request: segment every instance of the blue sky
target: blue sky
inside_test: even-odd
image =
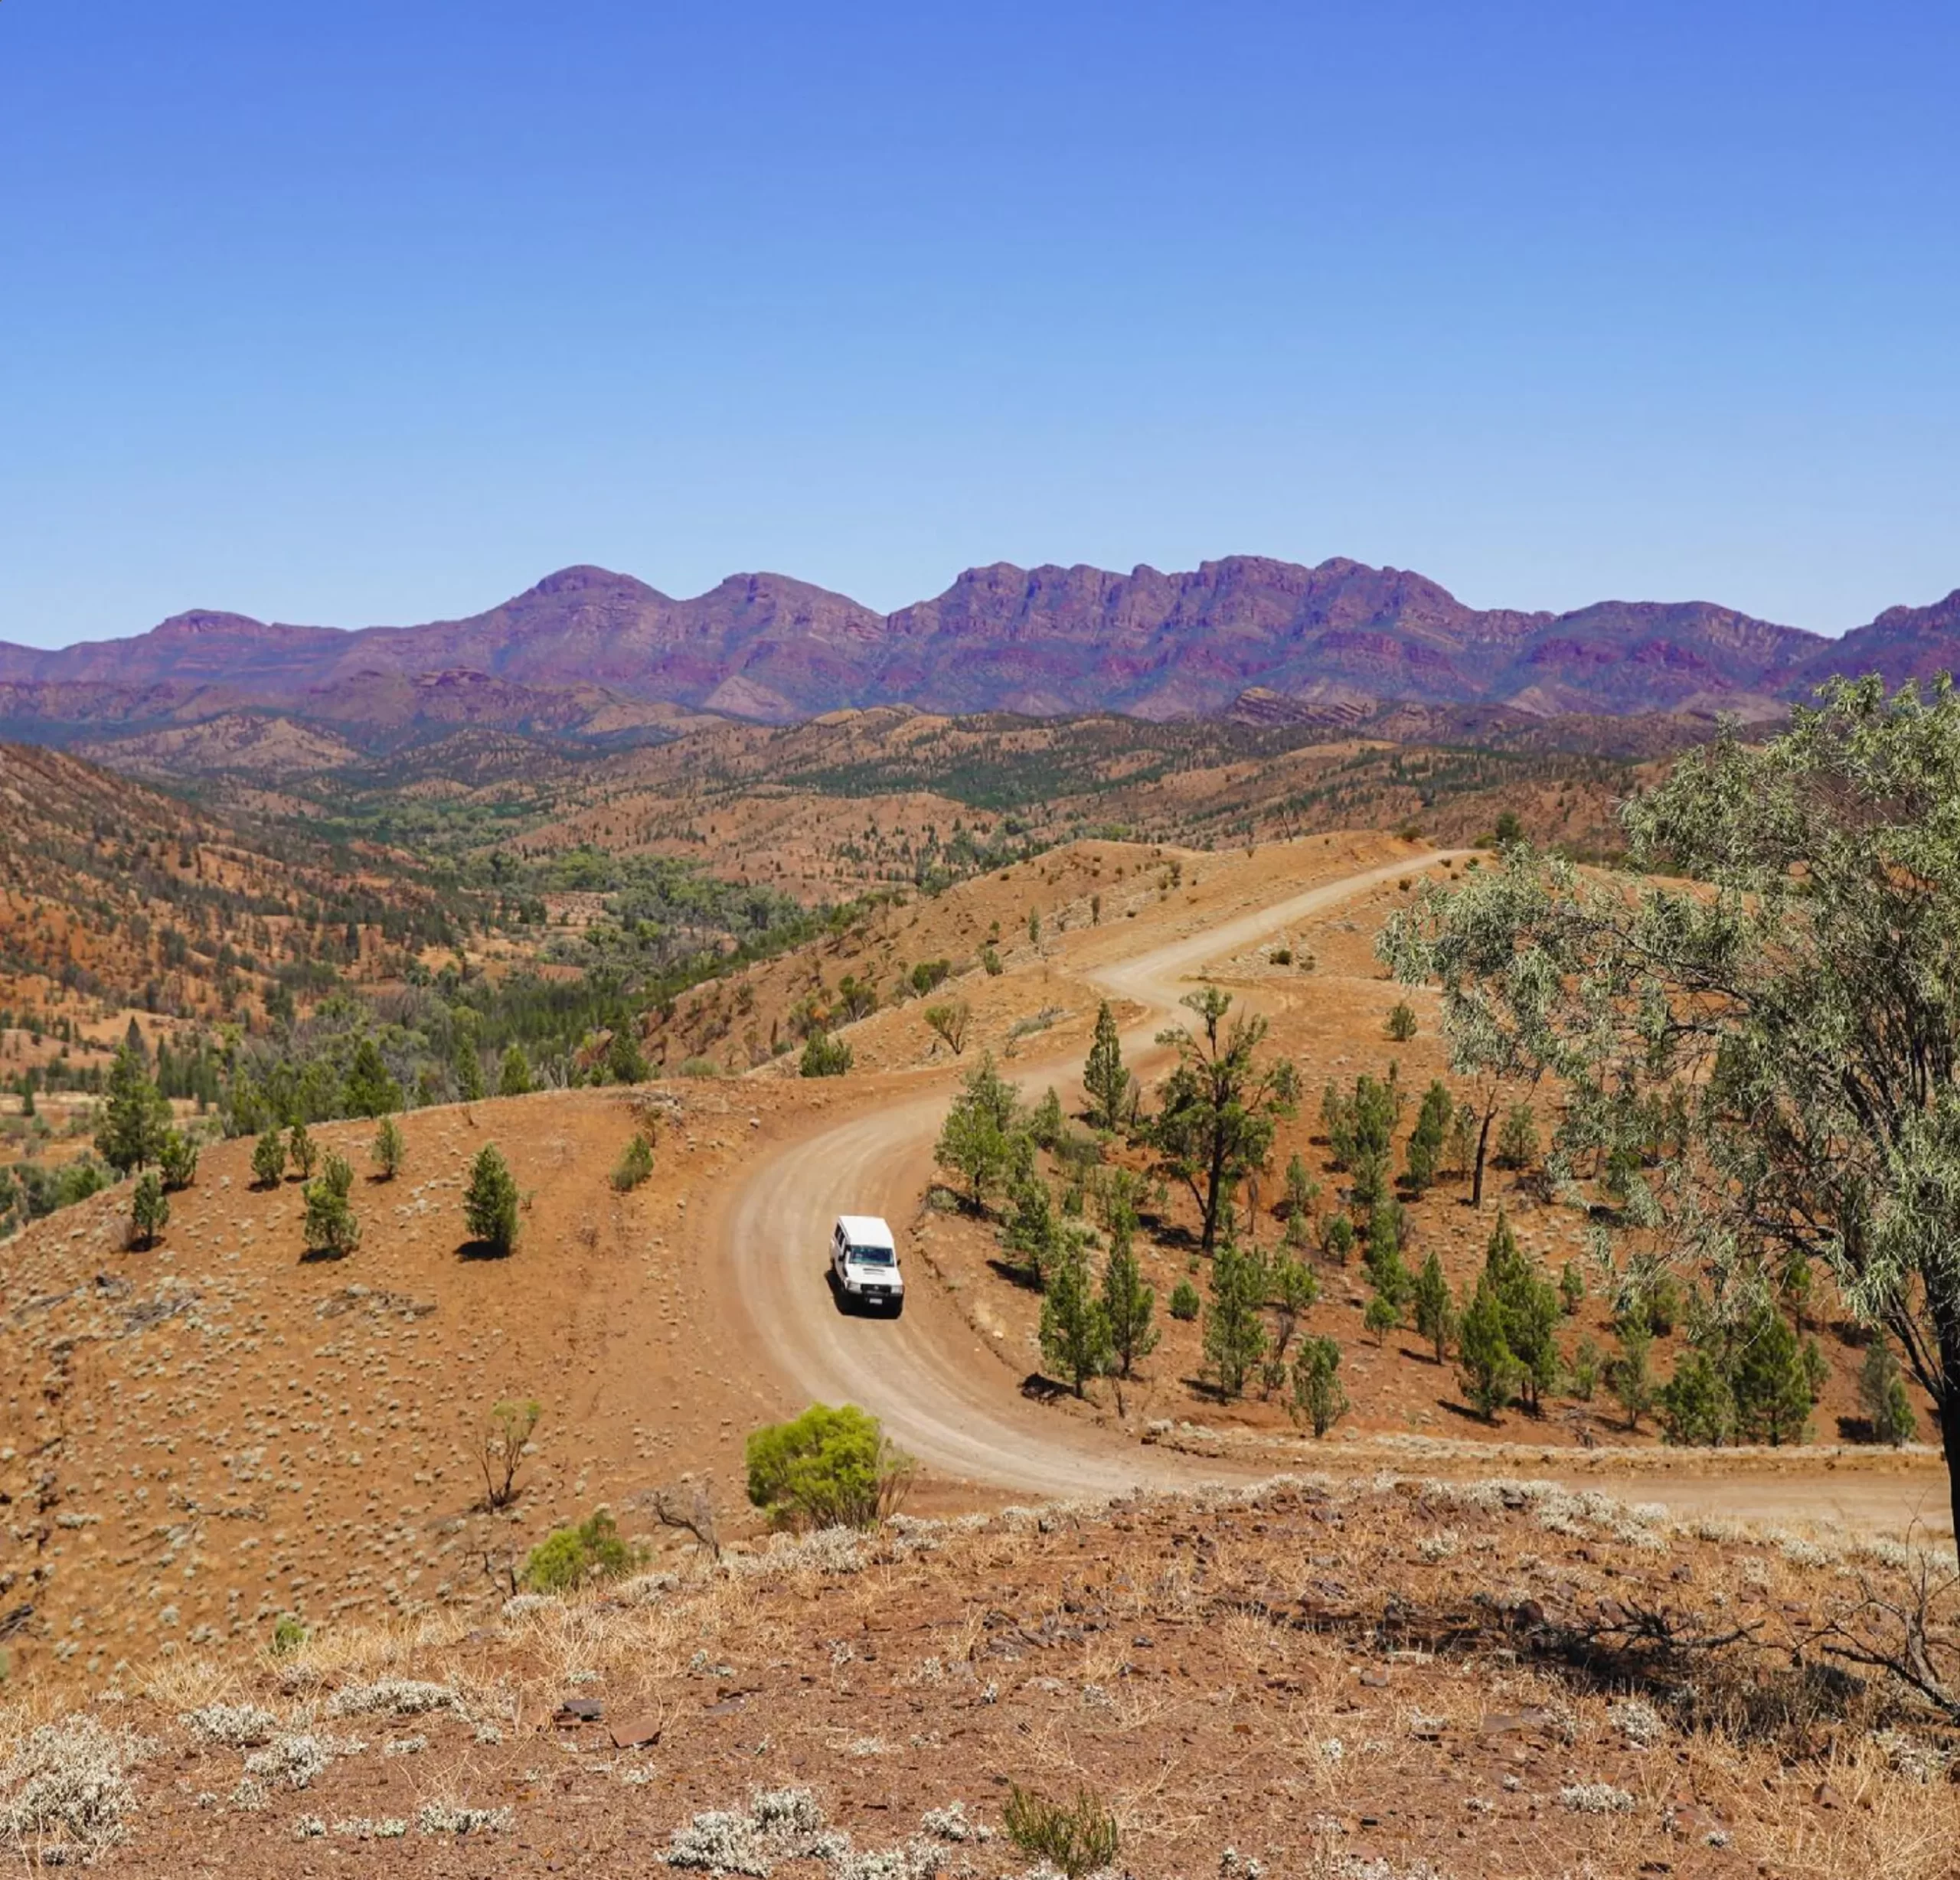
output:
[[[940,589],[962,565],[1005,559],[1180,567],[1234,551],[1417,567],[1475,604],[1563,607],[1605,596],[1711,599],[1828,632],[1960,585],[1960,156],[1951,129],[1960,11],[1949,5],[1400,4],[655,4],[653,0],[342,0],[325,7],[243,0],[5,0],[0,18],[0,638],[46,645],[138,630],[193,604],[346,625],[469,613],[572,561],[598,561],[688,594],[738,569],[791,572],[887,608]]]

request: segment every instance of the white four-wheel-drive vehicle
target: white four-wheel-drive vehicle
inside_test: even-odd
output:
[[[834,1228],[830,1253],[831,1268],[840,1297],[845,1304],[888,1309],[895,1315],[903,1310],[904,1288],[894,1237],[886,1222],[877,1217],[847,1215],[838,1217]]]

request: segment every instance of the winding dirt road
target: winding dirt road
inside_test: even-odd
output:
[[[718,1270],[727,1273],[731,1307],[793,1401],[858,1403],[879,1415],[896,1441],[939,1476],[1046,1499],[1179,1485],[1243,1473],[1229,1463],[1188,1457],[1047,1409],[1021,1395],[1008,1369],[973,1332],[951,1298],[916,1259],[910,1267],[907,1308],[900,1320],[847,1316],[836,1307],[827,1280],[825,1248],[837,1214],[878,1211],[902,1224],[932,1176],[931,1152],[948,1099],[949,1082],[942,1074],[872,1112],[820,1130],[762,1159],[720,1208],[714,1232]],[[1924,1468],[1901,1476],[1812,1468],[1779,1474],[1571,1471],[1570,1480],[1632,1498],[1759,1519],[1823,1519],[1890,1529],[1919,1522],[1943,1527],[1944,1477]],[[1328,882],[1125,959],[1075,970],[1105,994],[1142,1006],[1146,1016],[1125,1034],[1125,1054],[1134,1066],[1157,1049],[1153,1040],[1199,968],[1446,855],[1413,863],[1406,857]],[[1074,1087],[1080,1064],[1074,1056],[1022,1066],[1023,1088]]]

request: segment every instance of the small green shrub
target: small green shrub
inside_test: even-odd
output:
[[[199,1149],[181,1131],[172,1128],[165,1132],[159,1150],[158,1159],[164,1188],[175,1193],[188,1189],[194,1183],[199,1158]]]
[[[303,1180],[310,1181],[313,1177],[319,1151],[302,1121],[293,1124],[289,1134],[288,1154],[292,1167]]]
[[[286,1142],[283,1131],[276,1127],[268,1128],[255,1142],[251,1162],[254,1186],[263,1188],[277,1187],[284,1177],[287,1158]]]
[[[557,1529],[528,1555],[521,1577],[525,1587],[540,1592],[564,1593],[589,1584],[622,1578],[642,1564],[642,1553],[620,1536],[612,1514],[602,1506],[578,1526]]]
[[[1004,1816],[1008,1836],[1023,1851],[1048,1862],[1070,1880],[1113,1867],[1119,1849],[1120,1833],[1115,1816],[1093,1792],[1083,1789],[1070,1804],[1056,1803],[1013,1785]]]
[[[143,1173],[136,1184],[132,1203],[129,1230],[132,1245],[141,1248],[150,1248],[168,1222],[171,1206],[161,1177],[154,1170]]]
[[[896,1510],[909,1485],[913,1464],[889,1443],[877,1419],[854,1405],[834,1407],[818,1404],[789,1422],[765,1426],[750,1434],[746,1447],[748,1497],[779,1527],[814,1529],[832,1526],[874,1527]]]
[[[610,1175],[611,1185],[616,1192],[628,1193],[645,1183],[653,1173],[654,1160],[652,1147],[644,1135],[635,1134],[620,1156]]]
[[[74,1206],[108,1187],[110,1179],[108,1168],[92,1154],[86,1154],[63,1166],[54,1180],[53,1206],[57,1209]]]
[[[1406,1042],[1416,1036],[1418,1028],[1416,1017],[1413,1009],[1405,1002],[1399,1002],[1390,1010],[1385,1026],[1387,1035],[1396,1042]]]
[[[350,1204],[352,1170],[345,1158],[331,1151],[325,1155],[320,1176],[304,1185],[302,1236],[308,1252],[338,1258],[354,1252],[358,1246],[361,1232]]]
[[[1197,1289],[1188,1278],[1180,1281],[1171,1294],[1168,1309],[1172,1317],[1181,1322],[1189,1322],[1197,1320],[1202,1309],[1202,1300]]]
[[[304,1646],[309,1637],[308,1628],[296,1615],[285,1613],[276,1621],[272,1635],[271,1650],[275,1656],[289,1656]]]
[[[684,1059],[679,1067],[679,1075],[689,1079],[708,1080],[717,1079],[722,1075],[722,1068],[713,1059],[701,1056],[691,1056]]]
[[[500,1401],[495,1407],[479,1437],[478,1461],[486,1484],[485,1505],[493,1511],[509,1506],[517,1496],[517,1477],[542,1412],[537,1399]]]
[[[850,1071],[854,1055],[851,1043],[825,1031],[815,1031],[807,1039],[801,1059],[800,1073],[805,1078],[841,1076]]]
[[[381,1119],[370,1150],[371,1158],[381,1180],[392,1180],[399,1174],[405,1157],[405,1147],[401,1131],[393,1117],[385,1116]]]

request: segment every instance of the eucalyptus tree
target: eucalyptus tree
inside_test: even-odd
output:
[[[1380,955],[1404,979],[1440,981],[1446,1025],[1459,1067],[1506,1068],[1514,1084],[1549,1075],[1564,1105],[1547,1170],[1568,1193],[1582,1167],[1612,1172],[1607,1219],[1697,1264],[1740,1319],[1793,1258],[1821,1263],[1856,1315],[1890,1335],[1936,1408],[1957,1518],[1960,1516],[1960,701],[1949,679],[1890,696],[1877,677],[1834,683],[1780,735],[1752,746],[1729,728],[1622,811],[1635,873],[1592,873],[1515,846],[1452,890],[1430,889],[1383,933]],[[1664,1154],[1651,1151],[1656,1103],[1675,1105],[1686,1126]]]

